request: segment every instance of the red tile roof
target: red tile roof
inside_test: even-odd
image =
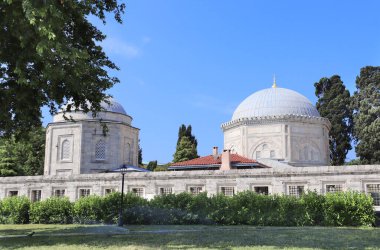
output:
[[[221,155],[220,155],[216,158],[215,159],[213,155],[209,155],[207,156],[201,157],[186,161],[178,162],[176,163],[172,163],[171,166],[195,166],[200,165],[198,166],[211,165],[220,165],[221,163]],[[257,161],[250,159],[249,159],[238,154],[232,154],[230,155],[231,165],[238,164],[243,164],[256,163],[257,165]]]

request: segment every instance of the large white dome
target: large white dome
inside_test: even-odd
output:
[[[295,91],[283,88],[277,88],[276,87],[262,90],[254,93],[245,99],[237,108],[233,114],[232,120],[236,120],[242,118],[262,117],[267,116],[271,116],[294,115],[299,116],[320,117],[320,114],[310,101],[304,96]]]

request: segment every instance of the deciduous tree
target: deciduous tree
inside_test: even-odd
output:
[[[104,92],[118,82],[117,78],[109,76],[108,70],[118,69],[116,65],[108,58],[99,44],[106,36],[87,20],[89,15],[99,18],[105,25],[107,12],[112,13],[117,22],[122,23],[121,15],[125,9],[125,4],[119,4],[117,0],[88,0],[84,1],[76,0],[71,1],[43,0],[19,0],[15,1],[0,1],[0,130],[6,135],[25,133],[32,127],[39,127],[41,123],[41,107],[47,105],[53,115],[59,108],[72,100],[72,104],[66,106],[66,110],[78,109],[80,107],[86,112],[90,110],[94,114],[101,109],[100,103],[108,96]]]

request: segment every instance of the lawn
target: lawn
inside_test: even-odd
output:
[[[380,228],[338,228],[306,227],[302,228],[290,227],[263,227],[241,226],[130,226],[119,228],[115,226],[91,225],[87,226],[79,225],[0,225],[0,249],[73,249],[77,250],[86,249],[380,249]],[[31,237],[22,236],[32,232],[36,233]]]

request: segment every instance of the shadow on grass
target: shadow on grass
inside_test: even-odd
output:
[[[112,248],[116,249],[129,246],[141,249],[144,248],[173,248],[178,249],[201,248],[228,249],[239,247],[245,247],[262,246],[284,248],[308,248],[331,249],[354,249],[375,248],[379,248],[380,229],[332,228],[277,228],[265,227],[261,228],[249,227],[219,227],[215,226],[196,232],[179,232],[163,234],[158,235],[149,233],[118,235],[66,236],[37,237],[23,238],[23,240],[11,238],[0,240],[0,245],[8,249],[15,249],[29,246],[37,248],[46,247],[46,248],[59,245],[62,247],[75,249],[86,248]],[[185,231],[187,227],[183,227]]]

